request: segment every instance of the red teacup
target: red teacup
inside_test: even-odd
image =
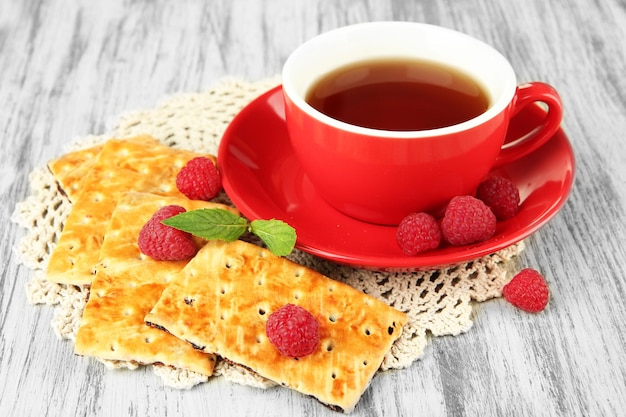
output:
[[[534,82],[518,86],[512,67],[500,53],[483,42],[458,32],[426,24],[403,22],[373,22],[345,27],[322,34],[303,44],[292,53],[284,65],[282,77],[287,125],[293,148],[306,174],[323,198],[341,212],[366,222],[394,225],[411,212],[437,211],[456,195],[471,194],[494,166],[506,164],[535,150],[548,140],[559,128],[562,116],[561,101],[556,91],[546,83]],[[381,82],[370,68],[358,63],[404,61],[418,63],[417,68],[400,71],[410,82],[422,63],[427,63],[430,72],[438,74],[435,80],[426,80],[437,88],[451,89],[457,83],[449,71],[457,71],[468,77],[475,87],[463,87],[462,95],[486,97],[485,108],[467,120],[451,121],[449,125],[420,128],[384,124],[374,116],[390,120],[404,110],[395,99],[372,110],[365,105],[365,111],[373,110],[371,115],[353,123],[338,110],[311,106],[311,94],[323,94],[330,88],[332,94],[343,89],[355,89]],[[504,144],[510,119],[523,107],[536,102],[544,103],[548,109],[544,121],[526,136]],[[456,112],[460,99],[453,98],[428,116],[426,109],[415,111],[429,122],[437,116]],[[345,109],[359,115],[358,105],[368,99],[359,92]],[[329,88],[319,86],[319,80],[341,69]],[[448,93],[434,90],[422,105],[428,106]],[[402,85],[396,90],[412,95],[420,95]],[[385,95],[387,84],[373,94]]]

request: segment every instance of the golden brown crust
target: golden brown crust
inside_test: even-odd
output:
[[[141,254],[137,242],[139,231],[152,214],[165,205],[174,204],[182,206],[188,210],[215,207],[235,210],[216,203],[194,201],[178,197],[166,197],[143,193],[130,193],[122,197],[113,213],[105,235],[100,255],[101,259],[96,276],[91,286],[90,297],[84,312],[75,342],[75,353],[111,360],[132,361],[144,364],[157,362],[211,376],[215,362],[215,356],[198,351],[183,341],[170,334],[149,326],[144,322],[144,318],[159,298],[170,279],[186,265],[188,261],[168,262],[157,261]]]
[[[353,409],[395,339],[399,337],[403,326],[407,321],[406,315],[369,296],[309,269],[273,255],[265,249],[240,241],[229,243],[213,241],[207,244],[172,281],[152,310],[146,317],[146,321],[159,325],[178,337],[244,366],[271,380],[315,397],[323,403],[349,411]],[[315,352],[297,360],[282,356],[268,340],[265,331],[265,322],[271,313],[287,303],[299,305],[312,313],[320,323],[320,344]]]
[[[175,179],[178,172],[189,160],[199,155],[192,152],[174,149],[161,144],[155,139],[147,135],[125,140],[110,139],[103,147],[87,175],[80,184],[80,192],[75,191],[76,198],[56,247],[51,255],[47,270],[47,279],[52,282],[73,285],[87,285],[93,280],[105,229],[120,197],[130,191],[148,192],[160,195],[182,196],[175,186]],[[208,155],[204,155],[210,157],[215,163],[215,157]]]
[[[49,162],[48,167],[60,186],[62,190],[68,197],[71,202],[75,202],[81,188],[82,183],[91,168],[95,163],[98,156],[102,149],[102,145],[98,145],[93,147],[65,154],[58,158]]]

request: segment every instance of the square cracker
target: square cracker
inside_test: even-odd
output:
[[[173,276],[185,266],[188,261],[167,262],[155,260],[142,254],[136,241],[142,227],[159,208],[172,204],[183,206],[188,210],[203,208],[225,208],[237,213],[234,209],[215,203],[196,201],[178,197],[166,197],[143,193],[130,193],[121,198],[113,213],[101,247],[98,271],[92,283],[89,300],[85,308],[75,342],[75,350],[77,354],[111,360],[132,361],[143,364],[161,363],[211,376],[215,363],[215,356],[197,350],[187,343],[165,332],[146,325],[144,318],[159,298]]]
[[[235,363],[246,367],[271,380],[317,398],[322,403],[348,412],[353,409],[393,343],[400,335],[407,316],[382,302],[357,290],[283,258],[276,257],[266,249],[241,241],[230,242],[209,241],[172,281],[146,318],[146,322],[164,329],[207,352],[213,352]],[[269,314],[288,303],[299,305],[313,314],[319,322],[320,342],[316,351],[309,355],[296,360],[281,355],[269,341],[265,332],[265,325]]]
[[[179,150],[163,145],[154,138],[147,136],[141,136],[126,140],[111,139],[105,143],[95,162],[82,182],[58,242],[50,257],[46,276],[49,281],[69,285],[89,285],[93,280],[105,229],[120,197],[129,191],[146,192],[162,195],[183,196],[178,190],[175,183],[177,173],[189,160],[200,155],[189,151]],[[203,155],[210,158],[215,162],[213,155]]]
[[[48,163],[48,167],[51,172],[71,202],[75,202],[80,191],[82,183],[91,168],[95,163],[99,154],[102,149],[103,145],[97,145],[92,147],[68,153]]]

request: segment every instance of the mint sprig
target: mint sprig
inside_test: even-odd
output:
[[[294,228],[282,221],[274,219],[268,220],[255,220],[251,222],[227,210],[214,208],[216,209],[205,209],[191,210],[163,220],[163,224],[208,240],[217,240],[232,241],[236,240],[248,231],[256,235],[266,244],[268,249],[277,256],[288,256],[294,248],[297,236]]]
[[[271,252],[278,256],[285,256],[290,254],[295,244],[296,238],[296,234],[294,229],[286,223],[276,219],[268,220],[262,220],[258,219],[251,222],[249,230],[263,241]]]

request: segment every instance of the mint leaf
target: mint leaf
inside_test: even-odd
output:
[[[163,220],[163,224],[208,240],[215,240],[234,241],[241,237],[248,230],[259,237],[267,246],[270,251],[279,257],[289,255],[295,246],[296,238],[296,230],[281,220],[255,220],[250,223],[244,218],[223,209],[215,209],[203,209],[191,210]]]
[[[295,229],[282,221],[273,219],[271,220],[255,220],[250,223],[250,231],[261,239],[272,253],[278,256],[284,256],[289,255],[294,248],[297,236],[296,235]]]
[[[164,224],[208,240],[217,240],[232,241],[236,240],[247,231],[248,224],[247,220],[224,209],[199,209],[185,212],[161,221]]]

